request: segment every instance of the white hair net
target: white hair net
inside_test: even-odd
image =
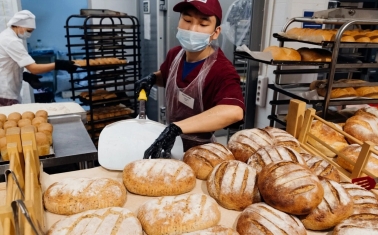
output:
[[[18,26],[22,27],[35,29],[36,27],[35,19],[35,15],[30,12],[31,11],[26,10],[22,10],[22,11],[17,12],[9,21],[7,24],[7,27],[14,26]]]

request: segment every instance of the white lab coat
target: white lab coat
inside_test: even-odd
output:
[[[23,67],[35,63],[33,59],[28,53],[24,46],[23,42],[11,28],[8,28],[0,33],[0,98],[12,99],[16,99],[21,102],[21,98],[20,93],[22,86],[22,75]]]

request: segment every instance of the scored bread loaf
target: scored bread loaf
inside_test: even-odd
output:
[[[233,160],[235,159],[231,151],[221,144],[217,143],[210,143],[193,147],[186,151],[182,160],[191,167],[195,173],[197,178],[202,180],[206,180],[208,176],[214,168],[218,164],[226,160]]]
[[[195,187],[196,181],[195,175],[192,169],[188,165],[181,161],[170,159],[145,159],[132,162],[125,166],[123,173],[123,181],[128,191],[139,195],[154,196],[165,196],[182,194],[190,191]]]
[[[258,190],[256,182],[256,171],[250,166],[242,162],[235,160],[229,160],[221,163],[216,166],[209,176],[207,182],[207,187],[209,195],[215,199],[221,206],[227,209],[237,210],[241,211],[242,210],[254,202],[254,199],[259,196]]]
[[[312,172],[317,175],[333,181],[340,182],[340,176],[338,171],[337,168],[332,165],[320,157],[311,155],[312,154],[305,153],[301,153],[301,155],[305,161],[307,165]]]
[[[295,49],[283,47],[273,46],[269,46],[262,51],[265,52],[270,52],[272,55],[273,60],[284,61],[301,61],[301,56]]]
[[[186,194],[188,195],[169,196],[152,199],[146,202],[146,203],[139,207],[137,217],[141,223],[144,231],[149,235],[180,234],[209,228],[218,224],[221,215],[217,204],[214,199],[204,194]]]
[[[275,208],[291,214],[298,215],[308,214],[319,205],[323,198],[324,192],[321,184],[317,176],[315,175],[306,167],[290,161],[279,161],[268,165],[261,171],[258,177],[258,187],[262,197],[266,203]]]
[[[264,235],[280,234],[301,235],[306,235],[307,232],[302,223],[294,216],[287,214],[272,207],[264,203],[257,203],[249,206],[242,212],[240,216],[237,220],[236,231],[241,235],[249,235],[253,234]]]
[[[136,217],[132,212],[125,208],[117,207],[111,207],[102,209],[85,211],[62,219],[57,222],[51,227],[46,235],[78,234],[90,234],[113,235],[142,235],[143,233],[142,228],[140,223]]]
[[[126,190],[122,184],[115,180],[107,178],[66,178],[49,186],[43,195],[43,199],[46,210],[56,214],[66,215],[70,215],[89,210],[117,206],[122,207],[126,201]]]
[[[340,183],[343,187],[349,194],[352,198],[354,203],[353,210],[353,214],[372,213],[372,212],[377,214],[378,212],[378,200],[375,195],[375,194],[370,191],[367,190],[358,185],[351,183],[345,182]]]
[[[207,229],[193,232],[185,233],[181,234],[184,235],[239,235],[239,233],[234,230],[233,229],[224,227],[220,225],[218,225]]]
[[[376,144],[378,144],[378,118],[370,114],[369,114],[362,112],[358,112],[357,115],[351,117],[346,120],[344,127],[344,131],[355,138],[363,142],[366,141],[371,141]],[[353,140],[349,139],[348,138],[349,143],[353,143]]]
[[[328,229],[333,227],[343,220],[352,215],[353,211],[353,199],[343,187],[337,182],[321,178],[320,181],[322,186],[324,190],[324,195],[323,199],[319,205],[307,215],[301,216],[299,218],[305,227],[306,229],[315,230],[323,230]]]
[[[298,152],[293,149],[289,147],[279,146],[266,146],[268,147],[263,147],[261,148],[250,157],[247,162],[248,165],[252,166],[253,169],[255,169],[257,174],[259,174],[264,167],[269,164],[273,162],[281,161],[282,160],[292,161],[298,163],[302,165],[306,165],[306,164],[302,157]]]
[[[353,215],[348,218],[337,225],[334,229],[332,234],[335,235],[377,235],[378,233],[378,215],[374,214],[366,213],[362,214]]]
[[[270,127],[269,126],[264,128],[265,132],[266,131],[274,137],[275,145],[291,147],[292,148],[295,150],[300,151],[300,144],[298,140],[290,134],[287,132],[278,128]]]

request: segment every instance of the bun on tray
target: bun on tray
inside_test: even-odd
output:
[[[265,48],[263,52],[269,52],[272,54],[273,60],[282,61],[301,61],[301,56],[295,49],[283,47],[274,46],[270,46],[266,48]]]

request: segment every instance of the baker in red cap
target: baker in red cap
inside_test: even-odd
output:
[[[185,151],[192,147],[216,141],[213,135],[214,131],[224,128],[243,119],[245,106],[240,84],[240,78],[231,62],[227,59],[222,51],[217,45],[216,41],[221,31],[222,10],[218,0],[184,0],[174,6],[173,10],[180,13],[180,17],[176,36],[181,45],[170,50],[159,70],[136,82],[135,85],[137,94],[144,88],[149,95],[151,87],[156,85],[165,87],[165,91],[168,125],[151,146],[145,151],[144,158],[170,158],[170,152],[178,135],[182,138]]]

